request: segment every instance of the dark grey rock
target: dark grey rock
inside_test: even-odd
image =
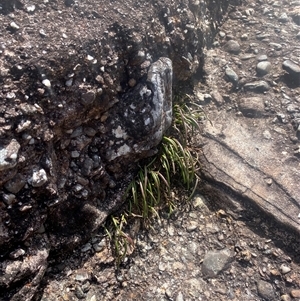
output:
[[[264,40],[270,37],[270,34],[266,33],[260,33],[256,35],[256,38],[259,40]]]
[[[284,23],[288,22],[288,17],[286,13],[285,12],[281,14],[278,19],[280,22]]]
[[[243,114],[246,117],[258,118],[263,116],[265,109],[264,100],[260,97],[250,97],[246,98],[242,98],[239,102],[238,105],[239,109]]]
[[[82,299],[86,298],[86,295],[82,289],[78,284],[75,288],[75,294],[78,299]]]
[[[32,296],[37,289],[38,285],[46,270],[47,266],[47,260],[49,253],[49,245],[46,236],[40,235],[36,235],[36,236],[29,247],[26,253],[27,255],[20,259],[25,253],[23,249],[18,249],[14,252],[11,253],[13,260],[5,260],[0,266],[0,285],[3,286],[8,287],[13,284],[23,281],[30,275],[33,279],[33,286],[26,286],[16,293],[10,300],[24,300],[21,295],[25,296],[25,291],[29,290]]]
[[[297,79],[300,79],[300,66],[292,61],[290,60],[285,60],[282,65],[283,69],[287,71],[290,75]]]
[[[96,93],[93,91],[89,91],[87,92],[82,94],[81,101],[82,104],[85,105],[91,105],[95,99],[96,97]]]
[[[72,131],[72,133],[70,137],[72,138],[76,138],[80,136],[81,134],[82,136],[83,131],[83,127],[81,126],[79,127],[78,127]]]
[[[290,11],[290,15],[291,15],[294,22],[298,25],[300,25],[300,11],[299,7],[295,7],[294,9]]]
[[[270,88],[269,84],[267,82],[263,81],[254,81],[256,82],[247,83],[244,85],[244,89],[247,91],[251,91],[259,93],[262,93],[269,90]]]
[[[207,252],[203,260],[202,265],[202,271],[204,275],[204,276],[212,278],[217,276],[220,272],[224,271],[227,268],[234,258],[233,253],[228,249],[224,249],[220,251],[211,251]]]
[[[240,44],[237,41],[233,40],[229,40],[224,46],[225,51],[230,52],[228,53],[239,54],[241,50],[240,48]]]
[[[257,288],[259,296],[260,296],[266,300],[269,301],[277,300],[276,299],[275,293],[273,287],[270,283],[263,280],[259,280],[257,283]]]
[[[4,187],[10,192],[15,194],[19,192],[24,186],[26,184],[26,180],[24,176],[20,174],[17,174],[14,178],[5,183]]]
[[[268,58],[267,55],[263,55],[265,54],[257,56],[257,60],[260,62],[263,61],[267,61]]]
[[[219,106],[220,106],[224,103],[224,99],[221,94],[220,94],[218,90],[215,90],[211,92],[211,95],[214,102]]]
[[[86,158],[83,163],[83,166],[81,171],[83,175],[87,176],[90,175],[91,172],[94,164],[94,161],[90,158]]]
[[[23,249],[19,248],[15,250],[9,254],[9,257],[12,259],[16,259],[24,255],[25,253],[25,251]]]
[[[32,9],[28,9],[29,1],[12,0],[1,3],[0,18],[6,29],[1,32],[0,54],[1,58],[0,94],[1,104],[0,128],[1,134],[0,157],[0,182],[2,186],[0,194],[6,196],[1,208],[0,219],[6,222],[1,226],[0,245],[1,265],[5,254],[15,246],[35,237],[42,226],[50,241],[50,248],[53,255],[70,251],[79,246],[97,230],[108,215],[119,208],[124,201],[123,197],[128,184],[134,177],[139,161],[156,153],[159,144],[172,119],[172,88],[177,82],[189,80],[199,69],[204,47],[211,44],[217,29],[215,25],[219,22],[230,4],[237,4],[236,0],[221,1],[205,0],[205,5],[194,4],[195,11],[191,10],[190,2],[186,0],[179,5],[178,1],[148,2],[138,1],[132,8],[133,1],[115,1],[113,10],[110,1],[105,1],[99,6],[96,1],[44,1]],[[27,273],[28,281],[18,279],[20,286],[19,300],[30,300],[32,291],[25,293],[26,289],[35,286],[30,280],[35,280],[37,286],[43,273],[42,269],[37,276],[33,270]],[[21,173],[30,185],[10,185],[9,181]],[[9,283],[0,286],[6,289],[5,295],[10,294],[11,287]],[[204,32],[202,18],[204,12],[207,19]],[[45,157],[49,159],[50,164],[45,164]],[[173,71],[176,76],[173,84]],[[5,271],[1,271],[0,275],[5,275]]]
[[[252,54],[245,54],[241,56],[240,57],[241,60],[246,60],[244,61],[251,59],[255,58],[256,57]]]
[[[282,49],[282,44],[270,42],[269,45],[269,46],[273,48],[277,51],[278,51]]]
[[[235,71],[228,67],[225,70],[225,75],[227,80],[228,80],[236,86],[238,83],[239,78]]]
[[[267,61],[262,61],[257,64],[256,69],[258,75],[265,75],[269,73],[271,69],[271,63]]]

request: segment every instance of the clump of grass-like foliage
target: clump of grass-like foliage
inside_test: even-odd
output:
[[[120,264],[126,255],[129,247],[133,247],[133,241],[131,237],[125,233],[124,229],[129,218],[140,218],[145,222],[154,216],[159,217],[160,210],[167,208],[170,215],[176,207],[176,202],[172,196],[172,187],[180,187],[188,191],[191,198],[194,193],[198,183],[197,172],[199,165],[197,155],[190,146],[191,138],[199,128],[199,119],[202,119],[204,114],[202,109],[198,105],[194,103],[188,94],[183,98],[175,99],[173,109],[173,124],[168,134],[163,138],[157,154],[151,161],[141,167],[136,177],[130,184],[126,192],[127,208],[118,216],[111,216],[106,230],[108,234],[113,241],[116,253],[117,265]]]

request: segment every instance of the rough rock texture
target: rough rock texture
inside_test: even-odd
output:
[[[299,7],[299,1],[269,3],[245,1],[230,17],[217,36],[214,47],[205,53],[205,68],[208,87],[201,92],[212,94],[214,102],[208,103],[203,107],[210,119],[204,126],[199,142],[203,145],[202,161],[203,165],[202,175],[205,180],[201,188],[224,208],[229,206],[240,214],[251,210],[276,220],[277,225],[274,230],[281,238],[282,242],[297,250],[299,245],[300,221],[300,177],[299,169],[300,121],[299,107],[300,97],[299,49],[296,38],[300,28],[288,14]],[[240,53],[228,51],[228,40],[232,41],[233,35],[240,47]],[[257,72],[257,62],[268,60],[267,72]],[[227,82],[228,67],[238,75],[237,82]],[[287,20],[282,19],[282,9],[284,9]],[[274,18],[271,23],[267,22],[269,18]]]
[[[157,145],[171,121],[172,78],[174,73],[174,83],[188,79],[200,69],[203,46],[210,45],[218,24],[230,4],[236,4],[237,0],[227,1],[138,1],[132,0],[99,2],[94,0],[84,1],[67,0],[61,1],[14,0],[0,2],[0,136],[0,183],[1,187],[0,226],[0,289],[16,300],[22,296],[24,300],[30,300],[46,267],[48,253],[56,254],[70,250],[88,239],[101,224],[108,214],[121,205],[123,194],[136,169],[136,162],[155,153]],[[41,252],[35,239],[38,234],[47,237],[47,244]],[[12,280],[13,275],[5,267],[14,266],[16,259],[17,283]],[[32,280],[30,287],[22,285],[29,276]],[[40,262],[38,267],[33,262]]]
[[[199,155],[204,146],[203,158],[206,180],[198,186],[206,190],[206,198],[200,195],[187,203],[182,202],[183,196],[174,193],[175,200],[179,199],[181,206],[167,219],[162,211],[161,219],[155,219],[150,230],[139,230],[139,219],[128,224],[123,231],[135,242],[120,268],[116,271],[109,243],[105,246],[105,234],[100,232],[82,248],[62,262],[57,260],[56,266],[52,264],[44,278],[48,280],[40,294],[42,301],[70,300],[103,301],[145,300],[166,301],[172,300],[233,301],[300,300],[300,253],[299,232],[292,231],[293,226],[287,227],[287,220],[297,226],[296,213],[299,195],[293,193],[296,199],[289,197],[291,186],[298,187],[299,171],[299,87],[295,83],[296,74],[291,71],[299,67],[299,27],[292,17],[300,4],[299,0],[244,0],[243,4],[230,13],[221,27],[212,47],[205,57],[205,67],[208,85],[196,81],[195,97],[213,123],[205,125],[204,137],[195,137],[199,144]],[[209,253],[228,249],[234,254],[228,268],[211,278],[204,275],[203,267],[215,270],[216,261],[203,261]],[[240,46],[239,54],[225,52],[223,47],[228,40],[236,40]],[[262,61],[270,62],[271,67],[268,73],[258,73],[257,66]],[[260,87],[270,87],[265,93],[254,89]],[[254,91],[244,89],[251,84]],[[279,195],[284,197],[280,204]],[[223,208],[215,207],[216,202]],[[250,192],[256,191],[259,195]]]

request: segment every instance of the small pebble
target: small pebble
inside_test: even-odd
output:
[[[71,157],[74,158],[78,158],[80,155],[81,154],[77,151],[72,151],[71,153]]]
[[[267,61],[268,58],[267,55],[263,55],[265,54],[257,56],[257,60],[260,62],[263,61]]]
[[[239,54],[241,49],[240,50],[240,45],[237,41],[233,40],[229,40],[224,46],[225,51],[230,52],[228,53]]]
[[[226,36],[226,33],[222,31],[220,31],[219,34],[220,37],[223,38]]]
[[[41,170],[35,171],[33,172],[32,181],[32,186],[35,187],[40,187],[45,184],[48,180],[46,172],[44,169],[39,169]]]
[[[283,63],[282,68],[288,72],[289,74],[298,78],[300,75],[300,66],[292,61],[290,60],[285,60]]]
[[[43,30],[45,29],[40,29],[39,33],[41,36],[42,37],[46,37],[47,35],[45,31]]]
[[[240,39],[244,41],[248,39],[248,35],[249,34],[246,33],[242,34],[240,38],[242,38]]]
[[[195,221],[190,221],[190,222],[187,227],[187,229],[186,227],[187,232],[191,232],[197,229],[198,225],[199,224]]]
[[[264,81],[254,81],[256,82],[247,83],[244,85],[244,89],[247,91],[252,91],[260,93],[267,91],[271,88],[270,87],[268,83]]]
[[[44,79],[42,82],[43,85],[49,88],[51,87],[51,83],[48,79]]]
[[[25,8],[28,13],[34,12],[36,8],[36,6],[34,5],[26,5]]]
[[[288,17],[286,13],[285,12],[281,14],[278,19],[280,22],[284,23],[288,22]]]
[[[275,295],[273,287],[271,283],[261,280],[260,279],[257,283],[258,294],[262,297],[266,299],[267,300],[275,300]]]
[[[11,28],[15,30],[18,30],[20,28],[15,22],[11,22],[10,25]]]
[[[290,293],[293,298],[300,298],[300,289],[294,289],[293,291],[292,289]]]
[[[283,295],[282,295],[280,300],[283,301],[291,301],[291,299],[289,295],[285,294]]]
[[[227,79],[235,85],[239,84],[238,83],[239,78],[235,71],[228,67],[225,70],[225,74]]]
[[[96,296],[94,294],[90,299],[89,301],[97,301]]]
[[[256,69],[258,75],[265,75],[269,73],[271,69],[271,63],[267,61],[262,61],[257,64]]]
[[[282,274],[286,274],[290,272],[291,270],[291,268],[290,267],[285,265],[286,264],[282,264],[280,267],[280,270]]]
[[[176,297],[175,301],[184,301],[184,298],[182,292],[179,292],[177,296]]]

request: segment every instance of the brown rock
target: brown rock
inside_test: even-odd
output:
[[[240,110],[243,114],[245,117],[249,117],[256,118],[262,117],[265,112],[264,99],[261,97],[249,97],[247,98],[242,98],[239,103],[238,106]]]
[[[300,289],[294,289],[293,291],[292,289],[290,293],[293,298],[300,298]]]

